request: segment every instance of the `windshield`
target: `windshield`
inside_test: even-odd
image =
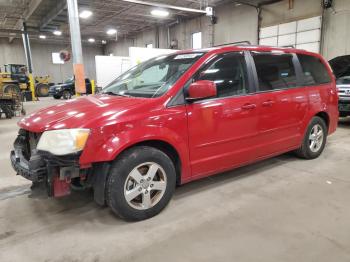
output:
[[[348,76],[344,77],[338,78],[336,82],[337,82],[337,84],[349,85],[350,83],[350,77]]]
[[[65,83],[70,83],[74,81],[74,76],[70,78],[65,81]]]
[[[151,98],[160,96],[167,92],[178,79],[186,72],[188,68],[196,62],[205,53],[201,52],[202,53],[190,53],[166,55],[151,59],[136,66],[123,74],[113,81],[106,87],[101,92],[112,95],[130,96]]]

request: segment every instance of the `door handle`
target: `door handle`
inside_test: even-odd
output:
[[[276,101],[268,100],[266,102],[265,100],[262,104],[262,106],[267,106],[265,107],[269,106],[272,106],[275,102]]]
[[[256,105],[254,104],[247,103],[249,104],[244,104],[241,108],[245,110],[251,110],[256,108]]]

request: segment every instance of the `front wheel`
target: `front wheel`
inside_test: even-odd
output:
[[[40,83],[38,85],[37,83],[35,90],[36,88],[36,95],[39,97],[45,97],[49,96],[49,86],[48,84]]]
[[[66,100],[71,99],[72,95],[70,91],[66,90],[64,91],[63,92],[63,96],[62,94],[63,98],[64,99]]]
[[[301,146],[296,152],[298,156],[307,159],[312,159],[316,158],[321,154],[324,149],[326,143],[328,131],[327,133],[327,126],[325,122],[322,118],[318,117],[313,117],[309,124],[309,125],[306,132]]]
[[[107,183],[107,202],[115,214],[127,220],[135,221],[142,220],[155,216],[168,204],[175,190],[176,178],[176,172],[172,161],[165,153],[155,148],[144,146],[138,146],[127,151],[120,156],[113,165]]]

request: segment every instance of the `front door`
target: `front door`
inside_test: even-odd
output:
[[[194,102],[187,104],[189,139],[190,158],[193,177],[201,177],[225,170],[252,161],[255,157],[255,148],[257,140],[257,126],[258,122],[257,107],[257,96],[253,93],[249,83],[245,56],[242,52],[224,53],[219,56],[197,74],[193,80],[210,80],[215,82],[217,87],[217,97]]]

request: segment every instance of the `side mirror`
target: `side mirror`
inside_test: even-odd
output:
[[[191,84],[190,85],[188,89],[186,100],[190,102],[202,99],[214,97],[218,94],[217,93],[216,85],[213,81],[205,80],[200,80]]]

